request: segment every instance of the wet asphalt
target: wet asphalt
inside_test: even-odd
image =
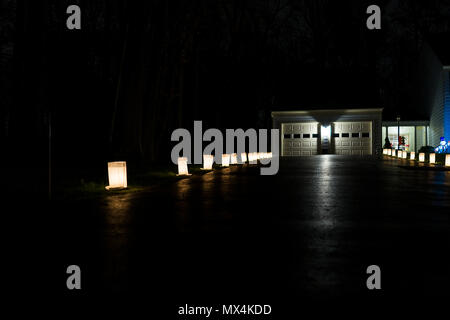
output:
[[[182,179],[174,183],[153,187],[145,192],[109,195],[96,200],[53,202],[49,215],[51,223],[42,235],[46,239],[44,264],[53,276],[47,288],[67,293],[65,287],[65,267],[71,264],[80,265],[83,275],[83,295],[94,297],[101,294],[148,294],[167,304],[196,302],[222,303],[233,301],[237,303],[267,303],[271,301],[304,301],[308,299],[394,299],[399,296],[416,298],[449,296],[450,274],[450,171],[409,170],[398,166],[409,165],[408,160],[357,158],[329,155],[281,159],[279,174],[272,176],[260,176],[258,166],[240,165]],[[371,291],[366,288],[366,267],[374,264],[381,268],[381,291]]]

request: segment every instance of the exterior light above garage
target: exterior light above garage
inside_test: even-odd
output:
[[[187,157],[179,157],[178,160],[178,175],[176,176],[190,175],[188,172],[188,168],[187,164],[188,160]]]
[[[329,126],[321,126],[321,137],[324,138],[329,138],[331,135],[331,126],[327,125]]]
[[[109,186],[105,186],[107,190],[116,189],[123,189],[127,188],[127,177],[126,162],[124,161],[117,161],[113,162],[108,162],[108,174]]]
[[[203,155],[203,170],[212,170],[213,160],[214,162],[214,156],[212,155]]]

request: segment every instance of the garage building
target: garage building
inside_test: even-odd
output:
[[[309,156],[319,154],[337,154],[342,155],[365,156],[371,155],[376,156],[380,155],[382,135],[382,108],[371,108],[369,109],[353,109],[319,110],[275,111],[271,112],[273,129],[280,129],[280,152],[282,156]]]

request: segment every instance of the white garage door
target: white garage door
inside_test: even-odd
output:
[[[308,156],[312,155],[317,154],[318,126],[318,122],[307,122],[303,123],[282,123],[282,156]]]
[[[334,131],[333,136],[336,154],[345,155],[372,155],[372,129],[371,122],[334,122]]]

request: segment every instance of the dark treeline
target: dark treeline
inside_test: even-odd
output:
[[[383,106],[389,116],[411,107],[410,95],[415,62],[426,34],[448,31],[448,10],[443,1],[379,1],[383,16],[382,31],[371,31],[366,28],[366,8],[372,1],[336,1],[326,0],[304,1],[279,0],[155,1],[93,0],[68,1],[56,0],[1,0],[1,70],[2,137],[16,159],[47,165],[49,118],[51,113],[53,162],[55,166],[71,166],[75,163],[104,166],[105,161],[111,159],[131,160],[137,165],[168,161],[171,149],[170,136],[173,129],[180,127],[191,128],[193,120],[203,120],[204,127],[233,128],[270,128],[270,110],[294,106],[304,108],[358,105],[362,107]],[[77,3],[82,9],[81,30],[66,30],[66,7]]]

